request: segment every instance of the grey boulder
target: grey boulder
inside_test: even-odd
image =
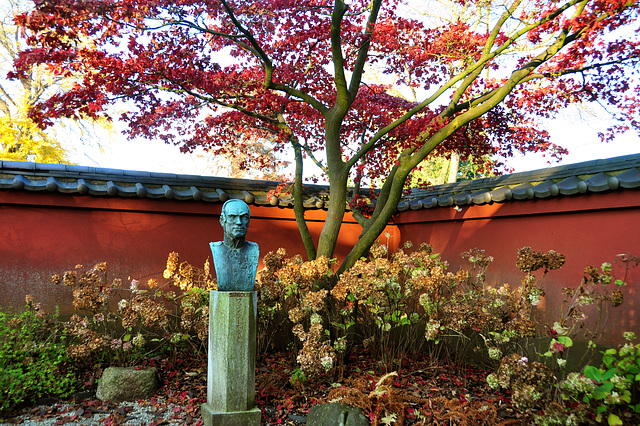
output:
[[[155,394],[158,384],[158,372],[155,367],[144,369],[137,369],[134,367],[109,367],[103,371],[102,377],[99,381],[96,396],[100,400],[118,403],[126,401],[134,401],[149,398]]]

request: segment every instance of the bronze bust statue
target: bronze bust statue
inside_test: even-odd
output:
[[[218,291],[253,291],[259,258],[259,244],[245,240],[250,220],[250,209],[244,201],[237,199],[230,199],[223,204],[220,221],[224,231],[224,240],[210,243],[217,280]]]

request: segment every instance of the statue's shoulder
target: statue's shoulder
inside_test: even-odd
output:
[[[214,242],[211,242],[209,243],[211,247],[216,246],[221,246],[223,243],[223,241],[218,241]]]
[[[249,246],[254,247],[258,247],[258,244],[254,242],[249,241],[245,241],[245,243]]]

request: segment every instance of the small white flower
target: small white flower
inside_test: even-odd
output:
[[[311,316],[310,319],[311,324],[320,324],[323,322],[322,317],[318,314],[314,312]]]
[[[330,356],[326,356],[322,358],[321,358],[320,362],[325,371],[328,371],[332,369],[333,367],[333,360]]]

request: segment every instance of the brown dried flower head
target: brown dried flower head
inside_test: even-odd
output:
[[[176,273],[180,260],[178,253],[174,252],[171,252],[168,257],[165,270],[163,273],[163,277],[166,279],[170,279]]]
[[[302,307],[306,310],[310,310],[314,312],[318,312],[324,309],[325,305],[325,299],[328,294],[328,290],[323,289],[319,291],[313,292],[307,292],[302,301]]]
[[[68,271],[64,273],[63,277],[63,281],[64,285],[69,286],[73,286],[76,284],[77,278],[75,271]]]
[[[531,272],[539,269],[545,266],[545,256],[540,252],[535,251],[528,246],[520,248],[517,252],[517,256],[516,267],[523,272]]]
[[[388,254],[388,248],[384,245],[377,241],[370,247],[369,252],[370,254],[373,259],[383,258],[387,256]]]

